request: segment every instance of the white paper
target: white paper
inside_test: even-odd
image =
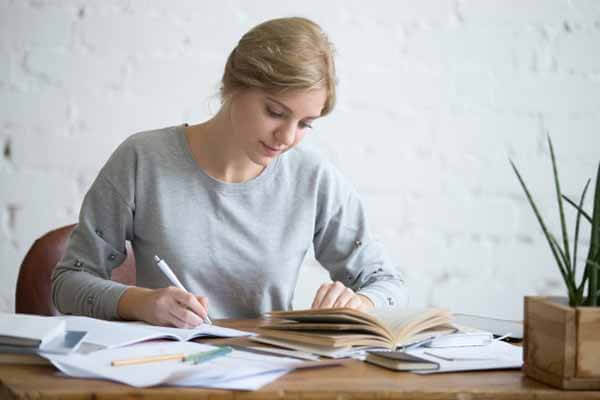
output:
[[[67,325],[62,321],[51,317],[17,313],[0,313],[0,343],[11,345],[17,345],[43,348],[48,342],[57,337],[64,334]]]
[[[60,316],[59,318],[66,319],[68,330],[74,330],[87,331],[86,342],[102,346],[108,348],[120,347],[153,339],[171,339],[185,341],[198,337],[208,336],[221,337],[235,337],[250,336],[254,335],[253,333],[212,325],[204,324],[192,329],[186,329],[154,326],[139,322],[124,322],[108,321],[86,317],[74,316]]]
[[[280,371],[269,372],[245,378],[214,382],[206,382],[200,385],[196,382],[191,381],[189,385],[185,379],[175,383],[176,386],[189,386],[209,388],[213,388],[235,390],[259,390],[261,387],[270,383],[289,372],[289,370],[278,370]]]
[[[137,322],[133,323],[128,323],[151,329],[154,331],[169,335],[172,335],[177,337],[184,341],[187,341],[199,337],[218,337],[227,338],[247,336],[251,336],[255,335],[254,333],[208,324],[203,324],[195,328],[190,329],[156,326],[149,325],[141,322]]]
[[[480,346],[449,348],[423,348],[407,351],[407,353],[438,363],[440,367],[438,370],[412,371],[421,374],[446,372],[476,370],[503,369],[521,368],[523,364],[523,359],[522,348],[500,341],[494,341],[490,344],[485,346]]]
[[[45,355],[60,371],[70,376],[84,378],[103,378],[139,387],[163,385],[230,388],[253,390],[271,381],[302,364],[299,360],[255,354],[234,350],[229,355],[196,365],[175,360],[115,367],[111,365],[111,361],[147,356],[182,353],[189,354],[216,349],[212,346],[191,342],[155,342],[135,345],[123,348],[102,350],[85,355],[78,354],[66,355]]]
[[[493,335],[489,332],[458,332],[440,336],[425,344],[424,347],[437,348],[465,347],[474,346],[480,346],[489,345],[493,340]]]
[[[319,356],[311,353],[303,352],[295,350],[283,349],[278,347],[254,346],[244,346],[244,350],[250,352],[255,351],[259,353],[275,355],[288,357],[296,359],[300,359],[314,361],[319,360]]]

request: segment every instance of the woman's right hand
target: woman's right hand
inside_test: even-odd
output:
[[[171,287],[156,289],[151,289],[136,287],[130,287],[122,295],[118,304],[118,313],[121,318],[127,320],[140,320],[154,325],[171,326],[182,328],[192,328],[201,325],[208,315],[208,299],[203,296],[196,296],[176,287]]]

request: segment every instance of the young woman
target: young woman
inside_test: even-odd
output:
[[[332,165],[298,145],[315,120],[330,113],[335,103],[335,71],[332,46],[318,25],[304,18],[282,18],[261,23],[243,36],[227,60],[221,86],[222,107],[212,119],[194,126],[183,125],[135,134],[121,144],[106,163],[84,198],[78,225],[71,236],[65,255],[53,273],[52,295],[54,303],[61,312],[110,319],[142,320],[153,324],[189,327],[201,324],[207,318],[255,317],[266,311],[290,309],[301,264],[311,245],[319,262],[328,269],[334,283],[323,284],[314,297],[312,308],[349,307],[358,309],[402,305],[407,301],[402,281],[382,249],[369,234],[363,208],[355,192]],[[126,259],[125,240],[132,242],[136,260],[138,286],[127,286],[109,280],[112,270]],[[167,262],[188,291],[172,287],[153,259],[156,254]]]

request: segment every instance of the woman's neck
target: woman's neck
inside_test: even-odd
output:
[[[198,165],[210,176],[221,181],[232,183],[238,183],[247,181],[257,176],[264,170],[264,166],[254,163],[246,154],[232,133],[232,129],[227,108],[223,107],[214,117],[202,123],[186,127],[186,137],[194,158]]]

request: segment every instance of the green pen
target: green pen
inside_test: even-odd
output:
[[[188,361],[194,363],[192,364],[197,364],[211,360],[218,357],[224,356],[232,352],[232,348],[228,346],[221,346],[218,348],[213,350],[191,354],[184,357],[182,361],[187,362]]]

